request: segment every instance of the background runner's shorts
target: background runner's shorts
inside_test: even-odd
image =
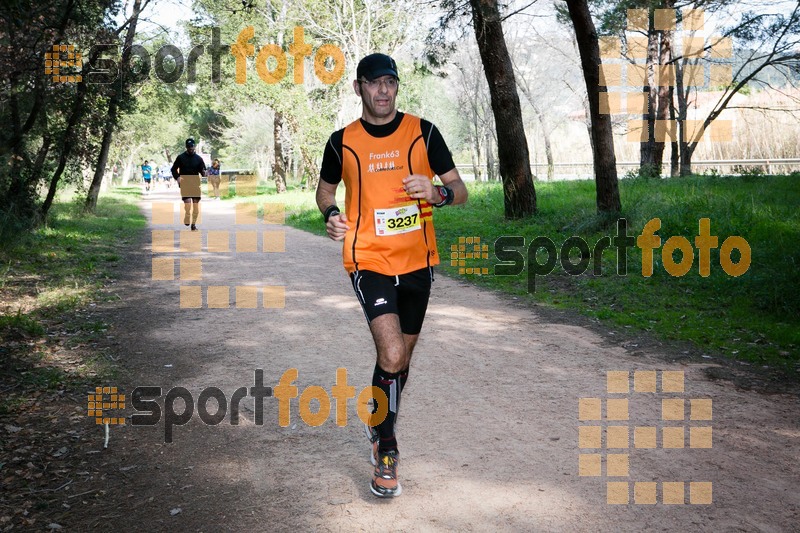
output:
[[[399,315],[401,330],[404,334],[415,335],[420,333],[426,312],[433,278],[433,268],[424,268],[413,272],[396,276],[390,276],[366,270],[357,271],[350,274],[354,289],[367,319],[368,323],[379,316],[390,313]]]

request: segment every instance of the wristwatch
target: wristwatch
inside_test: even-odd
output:
[[[439,203],[431,204],[435,207],[442,207],[449,204],[453,203],[454,197],[453,190],[446,186],[438,186],[436,187],[442,199]]]

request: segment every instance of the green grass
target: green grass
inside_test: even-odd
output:
[[[71,377],[76,378],[109,373],[110,369],[105,358],[90,355],[76,367],[78,375],[71,376],[65,369],[54,366],[25,340],[45,337],[48,322],[69,324],[68,329],[77,331],[88,341],[104,332],[93,322],[83,323],[74,312],[109,297],[102,289],[108,280],[115,277],[115,268],[123,268],[120,246],[136,241],[147,222],[135,203],[141,195],[136,186],[102,194],[95,215],[84,214],[81,200],[56,202],[47,225],[0,246],[0,301],[5,309],[14,309],[0,315],[0,333],[4,338],[21,341],[1,351],[0,372],[24,385],[53,387]]]
[[[602,253],[601,275],[592,275],[592,261],[585,275],[568,275],[558,263],[551,274],[534,277],[535,290],[529,294],[527,259],[524,271],[517,276],[495,276],[493,267],[500,262],[494,255],[494,243],[499,236],[522,236],[526,246],[517,249],[527,258],[527,246],[535,237],[544,236],[552,240],[558,250],[571,235],[583,238],[592,250],[599,239],[616,235],[616,221],[596,214],[594,185],[593,181],[536,183],[539,214],[526,220],[510,221],[504,220],[502,189],[499,183],[469,183],[470,199],[467,205],[435,210],[439,252],[444,261],[441,269],[448,274],[537,303],[576,310],[613,326],[649,331],[663,339],[691,341],[705,351],[755,363],[793,368],[800,360],[800,209],[800,184],[795,177],[742,176],[738,177],[698,177],[664,180],[621,180],[622,217],[628,221],[628,236],[637,237],[648,220],[659,217],[662,226],[656,233],[663,247],[669,237],[684,236],[693,246],[700,218],[710,218],[710,235],[719,237],[719,247],[730,236],[739,235],[748,242],[752,253],[750,269],[741,277],[731,277],[720,267],[719,248],[711,250],[710,277],[699,276],[697,249],[690,272],[681,277],[672,276],[663,267],[661,248],[654,250],[653,276],[642,276],[642,251],[637,247],[627,248],[626,275],[616,274],[616,251],[613,247]],[[324,229],[311,192],[293,192],[268,199],[287,203],[287,224],[324,236]],[[460,237],[479,237],[488,247],[489,259],[466,260],[465,267],[486,267],[490,275],[464,275],[447,260]],[[536,260],[543,265],[547,256],[541,251]],[[680,251],[673,258],[680,262]]]
[[[258,215],[263,217],[263,203],[282,203],[285,207],[286,222],[292,226],[319,235],[326,235],[324,225],[320,224],[321,218],[315,200],[314,191],[303,190],[293,185],[289,185],[286,192],[278,195],[274,183],[258,184],[256,195],[252,196],[235,195],[235,186],[230,188],[234,190],[223,196],[221,200],[236,203],[256,203],[258,207]],[[343,192],[341,187],[336,198],[341,197],[340,202],[344,205]]]
[[[23,314],[20,308],[16,314],[0,315],[0,332],[7,336],[20,336],[24,338],[37,337],[44,335],[45,329],[39,321],[27,314]]]

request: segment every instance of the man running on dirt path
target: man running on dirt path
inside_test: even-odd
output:
[[[316,200],[325,220],[328,235],[334,240],[343,240],[343,261],[367,320],[376,346],[377,358],[371,383],[384,392],[388,401],[388,415],[375,427],[367,427],[372,446],[371,460],[375,466],[370,488],[377,497],[397,497],[402,490],[397,478],[398,454],[395,426],[402,391],[407,379],[412,353],[419,336],[427,308],[433,276],[433,266],[439,263],[431,208],[466,202],[468,194],[444,140],[435,126],[420,118],[397,111],[395,107],[399,78],[395,61],[385,54],[370,54],[359,62],[353,88],[362,101],[362,117],[341,130],[334,132],[325,148]],[[343,179],[346,188],[345,213],[341,213],[335,202],[336,188]],[[444,186],[434,186],[433,178],[437,174]]]
[[[206,175],[206,169],[205,163],[201,157],[195,153],[195,142],[193,138],[188,138],[185,142],[186,151],[178,155],[171,169],[172,175],[180,186],[180,175]],[[181,197],[185,207],[184,223],[187,227],[191,224],[191,231],[197,231],[196,223],[199,215],[199,208],[200,196],[197,197]]]

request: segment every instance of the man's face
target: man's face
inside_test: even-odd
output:
[[[193,145],[191,146],[187,146],[186,149],[187,153],[191,154],[190,155],[195,153],[195,146]]]
[[[390,75],[386,75],[371,81],[363,80],[355,80],[354,85],[356,92],[362,99],[362,104],[363,118],[368,122],[376,124],[384,124],[389,122],[394,117],[396,98],[398,91],[398,80],[394,77]]]

